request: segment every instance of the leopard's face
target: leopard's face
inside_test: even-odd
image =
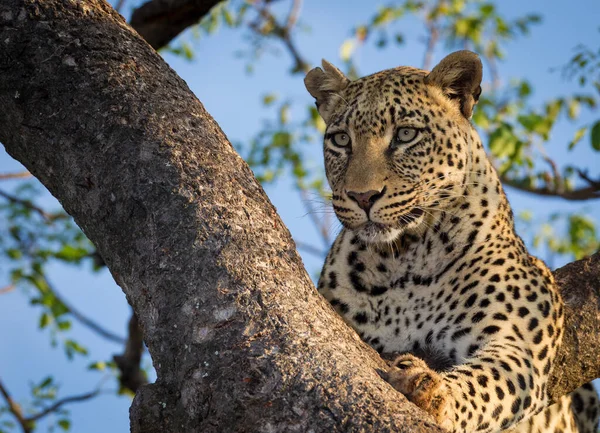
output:
[[[436,213],[459,198],[466,184],[470,150],[475,132],[455,104],[435,87],[425,83],[426,71],[410,68],[397,68],[366,77],[350,83],[336,95],[337,104],[329,107],[325,117],[327,125],[324,143],[326,173],[332,192],[333,206],[337,216],[343,225],[354,232],[364,241],[370,243],[391,242],[406,230],[418,230],[434,223]]]

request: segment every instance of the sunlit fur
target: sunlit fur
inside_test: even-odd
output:
[[[327,125],[324,143],[325,166],[335,212],[343,226],[326,259],[317,288],[364,340],[380,352],[401,352],[387,378],[389,383],[451,431],[488,433],[509,429],[528,433],[573,432],[594,433],[599,413],[597,396],[589,384],[547,408],[547,383],[563,333],[563,303],[552,276],[543,263],[529,255],[521,239],[515,234],[512,212],[497,175],[469,118],[480,93],[481,64],[474,53],[459,52],[445,58],[431,73],[408,67],[394,68],[352,82],[329,63],[308,73],[305,83]],[[416,128],[418,137],[407,144],[394,139],[399,128]],[[350,144],[338,146],[330,139],[338,131],[350,135]],[[368,206],[356,198],[366,192],[377,192]]]

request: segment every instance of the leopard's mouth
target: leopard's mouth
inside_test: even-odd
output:
[[[423,210],[419,208],[413,208],[408,212],[399,217],[396,224],[388,224],[372,221],[368,221],[352,230],[363,240],[368,243],[375,243],[390,242],[394,240],[404,232],[419,225],[419,221],[424,214]]]

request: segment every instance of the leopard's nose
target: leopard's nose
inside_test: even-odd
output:
[[[370,210],[373,205],[379,198],[383,196],[385,188],[379,191],[375,190],[371,190],[364,192],[346,191],[347,196],[357,203],[359,207],[365,211],[368,215]]]

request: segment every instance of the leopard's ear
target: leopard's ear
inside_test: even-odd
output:
[[[442,59],[440,63],[425,77],[425,83],[439,87],[448,98],[456,100],[461,112],[466,118],[470,118],[472,114],[474,106],[477,102],[481,93],[482,65],[480,58],[476,53],[466,50],[455,52]]]
[[[305,85],[309,93],[315,98],[317,108],[323,119],[327,123],[329,122],[331,113],[335,107],[342,99],[340,92],[347,87],[350,81],[340,70],[325,60],[322,60],[322,69],[318,67],[309,71],[304,80]]]

